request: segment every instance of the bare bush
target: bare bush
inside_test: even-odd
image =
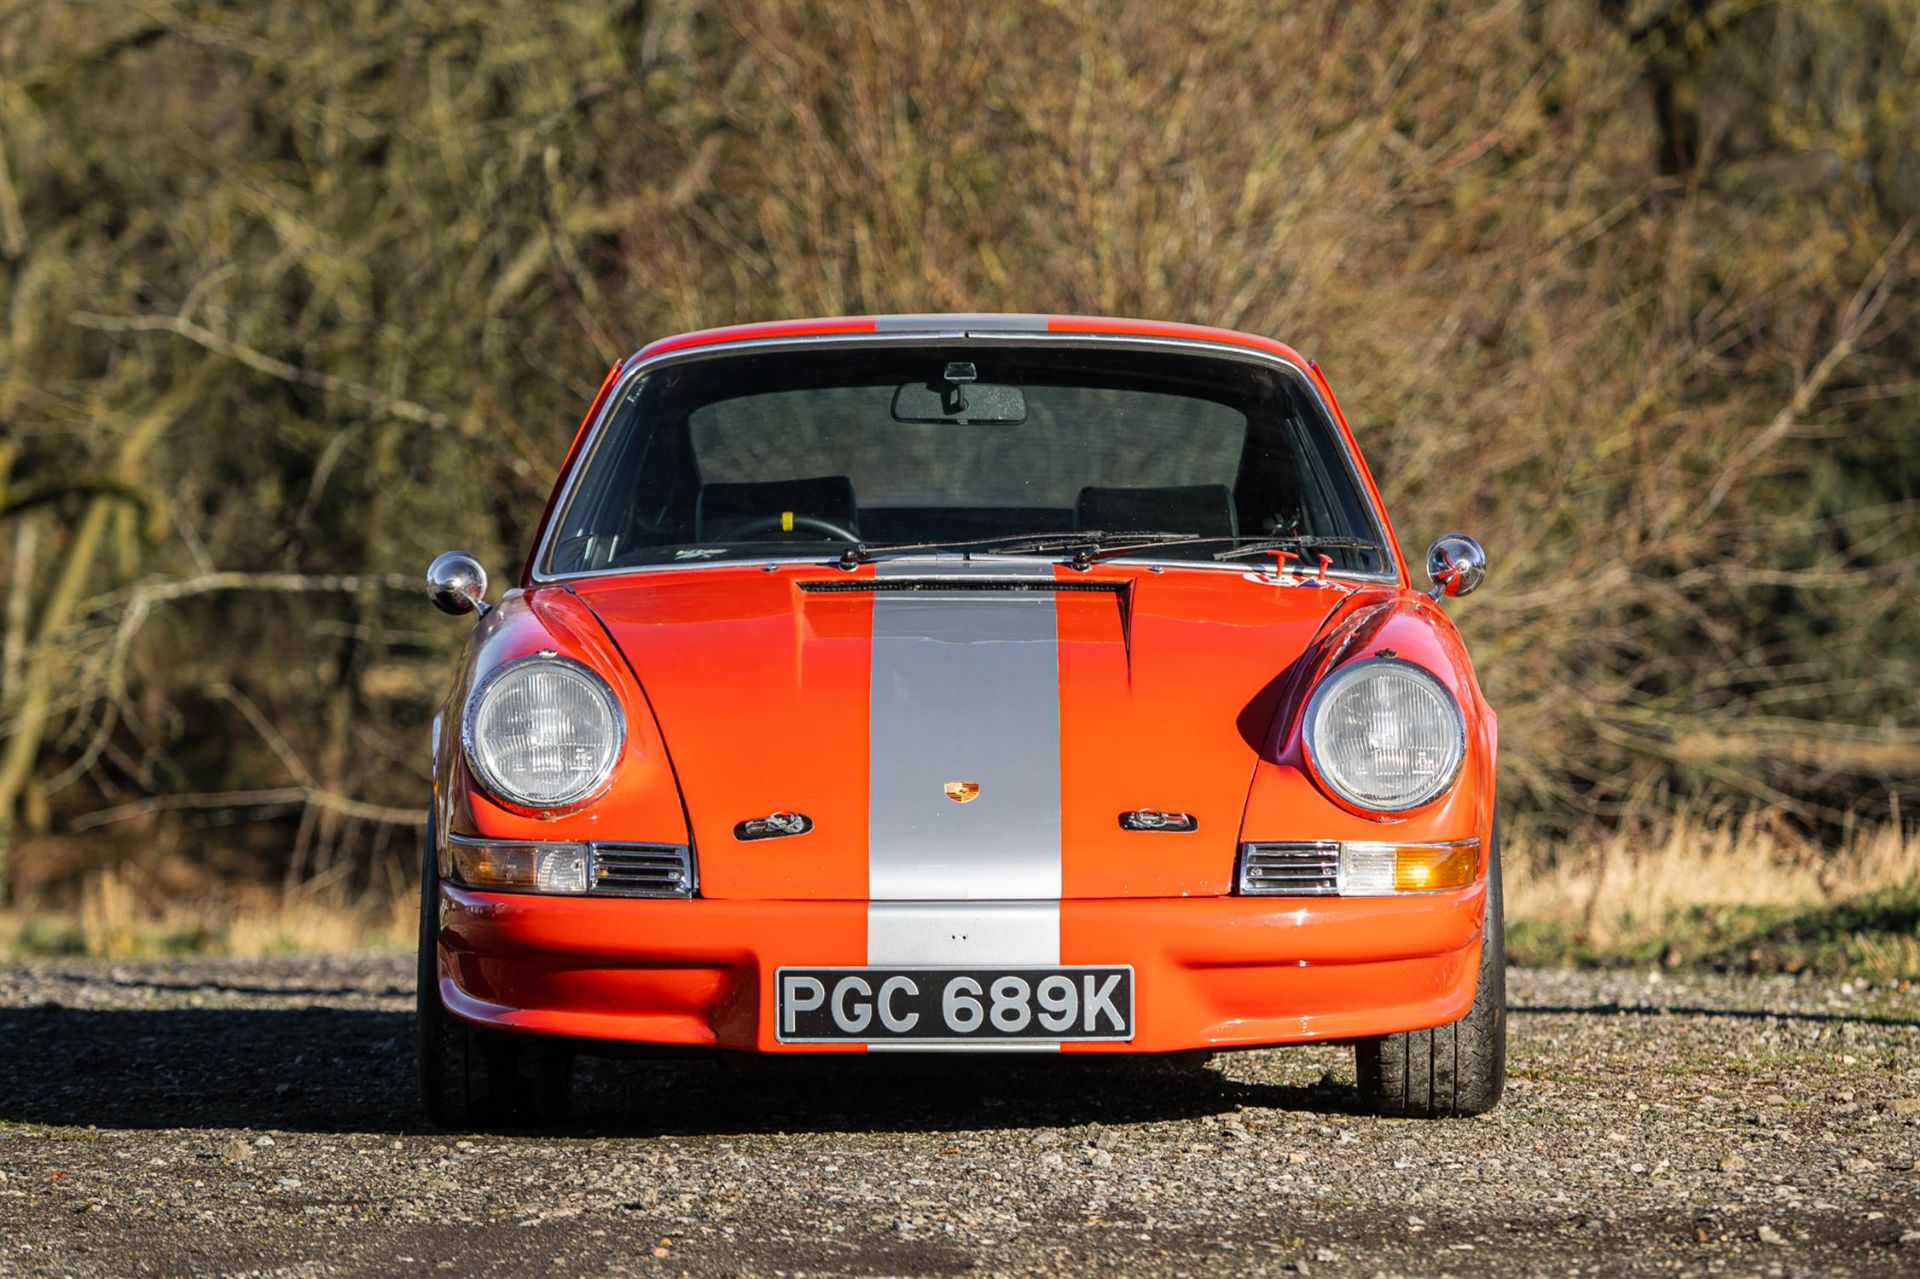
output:
[[[24,2],[0,7],[0,838],[16,824],[71,866],[75,841],[173,838],[236,875],[354,873],[372,892],[426,792],[422,735],[454,636],[386,586],[450,543],[513,565],[579,411],[609,361],[663,330],[793,314],[953,308],[1115,312],[1218,323],[1278,334],[1326,362],[1412,547],[1461,526],[1493,548],[1494,586],[1459,609],[1502,724],[1504,802],[1554,828],[1634,817],[1664,796],[1821,827],[1884,806],[1920,773],[1916,726],[1915,290],[1919,39],[1911,5],[1757,6],[1735,0],[1582,3],[882,5],[745,0],[730,5],[402,0],[378,6]],[[333,589],[165,591],[218,576],[332,578]]]

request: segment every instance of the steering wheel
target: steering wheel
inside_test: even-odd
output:
[[[828,539],[856,543],[860,540],[856,534],[827,520],[806,514],[793,513],[789,515],[754,519],[733,532],[733,538],[737,540],[757,540],[771,534],[803,529],[820,534]]]

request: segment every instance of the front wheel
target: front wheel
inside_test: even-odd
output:
[[[1501,1097],[1505,1080],[1506,1020],[1504,922],[1497,830],[1490,844],[1482,944],[1475,999],[1465,1016],[1448,1025],[1359,1041],[1355,1046],[1356,1070],[1361,1103],[1366,1110],[1379,1115],[1430,1118],[1478,1115],[1493,1109]]]
[[[435,839],[430,825],[424,842],[416,987],[419,1079],[423,1107],[430,1122],[439,1128],[463,1130],[553,1125],[566,1119],[572,1078],[572,1054],[561,1044],[541,1037],[486,1029],[458,1019],[446,1010],[440,996],[437,954],[439,884]]]

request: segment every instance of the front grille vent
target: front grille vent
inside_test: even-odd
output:
[[[597,894],[656,897],[691,898],[697,886],[691,848],[671,845],[597,843],[592,845],[590,891]]]
[[[1237,892],[1247,895],[1335,895],[1339,888],[1340,845],[1334,841],[1297,843],[1258,843],[1242,845],[1237,880]]]
[[[832,594],[916,592],[1006,592],[1123,594],[1128,586],[1125,581],[1068,581],[1040,578],[993,578],[946,576],[931,576],[920,578],[881,578],[838,580],[807,580],[797,583],[802,592]]]

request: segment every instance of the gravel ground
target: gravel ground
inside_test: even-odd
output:
[[[1384,1121],[1352,1115],[1350,1053],[1327,1047],[1225,1055],[1208,1067],[904,1059],[847,1063],[589,1063],[578,1082],[579,1125],[562,1132],[513,1137],[429,1133],[414,1115],[409,958],[22,964],[0,971],[0,1275],[493,1273],[896,1274],[1096,1271],[1345,1275],[1920,1274],[1920,995],[1821,982],[1515,970],[1508,1100],[1491,1117],[1453,1122]]]

